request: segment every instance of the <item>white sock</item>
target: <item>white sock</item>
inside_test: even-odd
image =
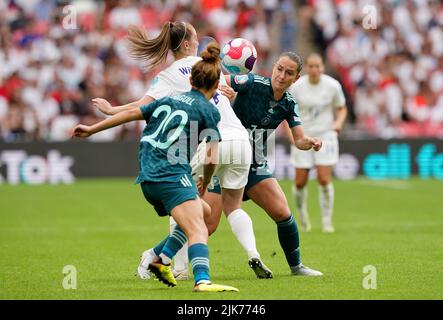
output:
[[[237,209],[231,212],[227,218],[229,224],[230,224],[232,231],[240,243],[247,253],[249,259],[254,258],[252,257],[261,258],[256,248],[256,243],[253,228],[253,224],[251,219],[247,213],[241,209]]]
[[[186,242],[182,248],[177,252],[174,258],[174,270],[183,270],[187,269],[188,259],[188,243]],[[171,234],[177,224],[171,215],[170,220],[170,232]]]
[[[322,219],[323,225],[330,225],[332,224],[332,220],[334,200],[334,188],[332,183],[330,183],[324,186],[319,185],[318,189],[319,193],[319,202],[322,215]]]
[[[143,253],[144,260],[143,258],[140,264],[143,267],[147,269],[148,268],[150,263],[159,261],[159,257],[155,254],[153,249],[152,248],[147,250]]]
[[[309,219],[308,214],[307,207],[308,189],[305,187],[298,189],[294,184],[292,187],[292,191],[297,211],[300,221],[303,225],[307,225]]]
[[[172,260],[168,257],[162,253],[161,252],[160,256],[159,256],[163,264],[167,265],[171,264]]]

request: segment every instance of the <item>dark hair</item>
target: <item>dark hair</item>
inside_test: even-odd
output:
[[[298,75],[301,71],[303,66],[303,60],[300,55],[294,52],[285,52],[281,54],[279,58],[283,57],[287,57],[289,58],[297,64],[297,73]]]
[[[191,75],[192,85],[197,88],[202,89],[208,90],[212,89],[217,81],[220,77],[221,72],[220,63],[220,49],[219,45],[215,42],[210,42],[207,47],[201,54],[202,60],[195,64],[192,68]]]
[[[156,38],[150,40],[145,30],[139,27],[134,26],[130,26],[128,30],[128,37],[130,52],[131,56],[136,59],[144,61],[147,63],[147,67],[154,67],[162,63],[166,60],[169,50],[176,52],[179,50],[184,40],[189,40],[191,36],[191,24],[184,22],[165,22],[160,33]]]

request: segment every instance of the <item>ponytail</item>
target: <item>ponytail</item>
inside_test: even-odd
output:
[[[190,25],[184,22],[165,22],[160,33],[155,39],[149,39],[146,31],[139,27],[134,26],[130,26],[128,30],[128,35],[127,39],[129,43],[129,48],[131,57],[145,62],[148,68],[152,68],[160,64],[165,62],[169,51],[177,52],[180,48],[184,40],[190,39]]]
[[[207,46],[206,50],[201,53],[202,60],[195,64],[192,69],[191,73],[191,77],[193,86],[199,89],[209,90],[213,88],[215,84],[220,77],[221,72],[220,65],[220,48],[217,43],[212,42]]]

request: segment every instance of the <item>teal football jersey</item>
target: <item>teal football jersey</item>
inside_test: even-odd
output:
[[[290,93],[286,92],[279,101],[275,100],[270,78],[250,73],[246,75],[231,75],[231,87],[238,93],[233,105],[233,109],[245,128],[249,131],[251,140],[253,140],[254,160],[254,164],[259,164],[266,161],[266,151],[267,140],[270,134],[279,126],[282,121],[286,120],[290,127],[301,125],[301,121],[298,115],[298,106]]]
[[[164,182],[176,182],[186,173],[191,173],[190,160],[200,141],[220,141],[221,139],[217,124],[220,120],[220,115],[217,109],[197,90],[193,90],[171,97],[162,98],[140,108],[147,124],[142,134],[139,150],[139,175],[136,182],[140,183],[144,181]]]

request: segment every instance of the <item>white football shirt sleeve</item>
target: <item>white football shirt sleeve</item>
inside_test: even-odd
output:
[[[344,106],[345,106],[346,101],[342,87],[340,84],[341,83],[336,82],[336,88],[333,99],[332,103],[334,108],[338,108]]]

